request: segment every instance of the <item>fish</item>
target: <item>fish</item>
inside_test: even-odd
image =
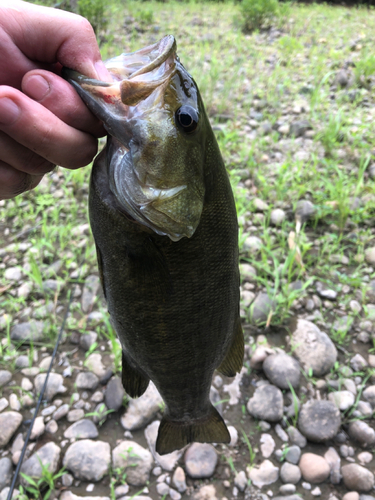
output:
[[[180,449],[192,442],[230,443],[230,435],[222,417],[210,401],[210,387],[215,370],[226,376],[233,377],[241,370],[244,356],[244,341],[239,311],[238,225],[235,203],[228,175],[196,83],[179,60],[175,38],[169,34],[156,43],[132,53],[124,53],[105,62],[113,81],[108,82],[92,79],[64,67],[63,75],[74,87],[88,107],[103,123],[108,134],[106,147],[95,159],[91,174],[89,193],[89,218],[96,247],[99,272],[110,318],[122,346],[122,383],[127,394],[133,398],[141,396],[152,379],[164,402],[165,406],[156,441],[156,451],[161,455]]]

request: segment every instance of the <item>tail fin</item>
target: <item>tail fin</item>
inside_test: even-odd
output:
[[[178,422],[170,420],[165,416],[162,418],[158,433],[156,444],[156,451],[161,455],[163,455],[182,448],[192,442],[225,443],[229,443],[231,438],[229,432],[223,419],[214,407],[211,405],[207,416],[201,419],[188,422]]]

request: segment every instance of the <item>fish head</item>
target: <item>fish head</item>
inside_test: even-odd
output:
[[[105,64],[114,81],[106,82],[91,79],[65,68],[63,75],[74,87],[92,112],[102,121],[109,135],[107,150],[107,165],[110,188],[120,207],[137,221],[160,235],[167,235],[173,242],[185,237],[191,238],[199,224],[205,196],[204,169],[207,131],[210,127],[197,86],[178,58],[176,51],[176,43],[173,36],[166,36],[157,43],[132,53],[124,54],[108,60]]]

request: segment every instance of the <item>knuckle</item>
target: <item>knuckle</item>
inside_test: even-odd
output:
[[[0,179],[0,199],[9,199],[14,197],[24,192],[31,188],[32,184],[32,176],[24,172],[19,171],[13,168],[6,164],[6,168],[1,168]]]

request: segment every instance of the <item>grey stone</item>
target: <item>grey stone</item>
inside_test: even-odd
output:
[[[184,471],[181,467],[177,467],[174,472],[172,479],[173,484],[177,489],[180,493],[184,493],[187,489],[185,472]]]
[[[298,425],[301,432],[308,440],[315,442],[323,442],[333,438],[337,433],[341,424],[341,420],[340,413],[336,406],[331,401],[317,400],[312,400],[302,406],[298,421]]]
[[[0,412],[1,412],[6,408],[7,408],[9,404],[8,400],[4,397],[2,398],[0,398]]]
[[[292,336],[292,343],[295,347],[294,352],[307,373],[312,368],[314,376],[322,376],[330,371],[337,359],[337,350],[329,337],[310,321],[299,319],[297,322],[297,327]]]
[[[301,473],[300,468],[296,465],[286,462],[281,466],[280,472],[280,476],[281,480],[285,483],[297,484],[300,481],[301,477]]]
[[[234,485],[242,492],[244,491],[248,483],[246,475],[247,474],[243,471],[241,471],[237,473],[234,480]]]
[[[53,474],[57,471],[59,463],[61,450],[59,446],[52,442],[49,442],[37,450],[31,457],[24,461],[21,467],[21,472],[30,477],[37,480],[41,478],[43,474],[42,466],[47,467],[50,473]],[[28,484],[25,479],[21,479],[21,482],[24,486]]]
[[[89,439],[98,437],[99,434],[96,426],[91,420],[87,419],[83,419],[74,423],[69,427],[65,430],[64,435],[65,438],[70,439],[74,438],[77,439]]]
[[[114,469],[121,468],[127,475],[126,480],[128,484],[135,486],[143,486],[148,482],[153,463],[152,456],[150,452],[135,442],[134,441],[124,440],[112,451],[112,465]]]
[[[266,322],[269,315],[272,310],[275,306],[275,302],[269,297],[267,293],[260,292],[256,297],[250,307],[250,319],[253,324],[257,324]]]
[[[370,247],[365,250],[365,258],[368,264],[373,265],[375,264],[375,247]]]
[[[369,402],[359,401],[357,405],[357,411],[359,411],[363,417],[367,418],[371,418],[373,414],[373,410],[374,411],[372,406]]]
[[[23,419],[21,414],[17,412],[13,411],[8,411],[0,414],[0,449],[6,446],[20,425]]]
[[[96,332],[92,331],[87,331],[89,332],[86,332],[81,335],[79,343],[82,348],[86,351],[88,351],[93,345],[96,342],[98,335]]]
[[[4,386],[8,384],[12,378],[12,373],[6,370],[0,370],[0,387]]]
[[[296,121],[291,124],[290,131],[291,135],[297,138],[298,137],[302,137],[305,133],[307,131],[312,129],[312,127],[309,121],[305,120],[300,120]]]
[[[69,404],[63,404],[55,411],[53,415],[53,419],[57,421],[64,417],[68,414],[70,408]]]
[[[254,485],[261,489],[265,485],[273,484],[278,480],[279,476],[279,468],[274,466],[273,463],[268,460],[264,460],[258,467],[252,467],[249,473],[249,477]]]
[[[94,410],[94,414],[92,417],[94,423],[97,424],[101,425],[106,421],[108,413],[108,409],[105,403],[98,403]]]
[[[79,420],[83,419],[85,414],[83,409],[73,409],[68,412],[67,417],[68,422],[75,422]]]
[[[252,280],[253,282],[257,275],[257,272],[255,268],[249,264],[245,263],[241,263],[240,266],[240,270],[241,278],[245,281],[251,282]]]
[[[98,376],[91,372],[80,372],[77,376],[76,381],[76,385],[78,389],[85,389],[94,390],[98,387],[99,381]]]
[[[303,223],[314,217],[316,210],[313,204],[308,200],[301,200],[297,202],[295,212],[296,219],[300,220],[302,224]]]
[[[157,413],[163,405],[163,401],[154,384],[150,382],[149,386],[145,393],[139,398],[130,400],[127,408],[121,419],[121,425],[127,430],[133,431],[146,426],[150,421],[154,419]]]
[[[270,214],[270,223],[276,226],[280,226],[285,219],[286,215],[285,211],[281,209],[278,208],[274,209],[273,209]]]
[[[363,394],[362,392],[364,398],[370,403],[373,408],[375,407],[375,385],[371,385],[364,389]]]
[[[280,440],[284,442],[288,442],[289,439],[287,434],[283,429],[280,424],[276,424],[275,427],[275,431]]]
[[[21,355],[16,359],[15,364],[16,368],[18,368],[20,369],[29,367],[29,357],[26,355]]]
[[[301,455],[301,451],[300,447],[296,445],[291,445],[293,446],[288,447],[288,450],[285,456],[285,460],[290,463],[296,465],[298,464]]]
[[[122,384],[120,378],[116,376],[117,377],[112,377],[107,386],[105,393],[105,404],[109,409],[117,411],[122,407],[123,399],[125,395],[125,391]]]
[[[81,302],[83,312],[86,313],[91,309],[93,305],[98,291],[100,286],[100,280],[98,276],[94,275],[89,275],[86,279],[84,284]]]
[[[353,393],[349,391],[335,391],[330,393],[329,392],[328,398],[330,401],[334,403],[339,410],[344,411],[348,409],[353,405],[355,401],[355,397]]]
[[[373,446],[375,443],[375,433],[374,429],[365,422],[361,420],[356,420],[358,421],[351,422],[348,427],[348,432],[349,436],[357,441],[364,447],[369,446]]]
[[[42,285],[42,289],[44,293],[49,294],[54,294],[62,290],[64,286],[64,282],[60,280],[52,279],[48,279],[43,281]]]
[[[61,393],[65,393],[67,389],[63,384],[63,379],[62,375],[55,373],[51,372],[48,379],[46,389],[44,395],[44,399],[50,401],[56,394]],[[40,374],[35,377],[34,383],[37,394],[40,394],[47,375],[45,374]]]
[[[88,439],[78,441],[70,445],[65,454],[62,465],[72,472],[75,478],[86,481],[92,481],[96,482],[101,480],[108,473],[111,462],[110,449],[110,445],[102,441],[93,441]]]
[[[29,342],[31,339],[34,343],[42,340],[44,336],[43,332],[44,326],[44,322],[40,321],[31,320],[30,322],[22,322],[12,327],[10,334],[11,340],[16,341]]]
[[[271,422],[277,422],[281,420],[283,415],[283,398],[280,389],[272,385],[267,384],[261,386],[256,389],[252,398],[247,402],[247,410],[253,417]]]
[[[265,433],[263,433],[260,438],[260,447],[262,455],[265,458],[269,458],[272,454],[276,446],[275,442],[271,434]]]
[[[339,455],[335,449],[336,448],[330,447],[329,448],[325,454],[324,457],[330,467],[330,479],[332,484],[339,484],[342,478],[340,470],[341,460]]]
[[[293,445],[297,445],[298,447],[303,448],[306,446],[307,442],[306,438],[300,432],[297,428],[290,426],[287,430],[290,440]]]
[[[50,433],[51,434],[55,434],[58,430],[58,425],[56,421],[52,419],[50,420],[49,420],[45,427],[46,432]]]
[[[279,491],[281,494],[286,495],[292,494],[295,493],[296,489],[296,486],[293,484],[285,484],[281,486],[280,485]],[[278,498],[280,498],[279,496]],[[284,496],[283,498],[285,498]]]
[[[0,500],[7,500],[8,498],[10,488],[8,487],[6,487],[1,491],[0,496]],[[12,495],[12,500],[20,500],[19,491],[17,488],[15,488]]]
[[[267,357],[263,363],[262,368],[270,382],[282,389],[289,389],[290,385],[294,388],[299,387],[300,371],[300,367],[298,361],[292,357],[284,353],[280,353],[276,354],[273,354]]]
[[[186,452],[184,458],[186,472],[192,479],[199,479],[210,478],[214,473],[218,459],[216,451],[212,445],[205,443],[193,443]]]
[[[349,490],[353,490],[361,492],[366,492],[371,490],[374,486],[374,476],[372,472],[365,468],[357,464],[346,464],[341,469],[344,484]]]
[[[164,470],[168,471],[172,471],[176,465],[181,456],[182,456],[183,450],[176,450],[171,453],[166,454],[161,456],[157,453],[155,448],[158,431],[160,425],[160,421],[154,421],[146,427],[145,432],[145,436],[150,450],[155,460]]]
[[[45,429],[44,418],[43,416],[38,416],[40,417],[36,417],[31,433],[30,438],[32,440],[34,440],[38,438],[44,433]]]
[[[262,243],[261,239],[256,236],[248,236],[244,242],[242,249],[244,253],[250,254],[254,254],[258,253],[262,245]]]
[[[0,459],[0,491],[11,483],[13,472],[13,467],[12,462],[8,457],[4,457]]]

